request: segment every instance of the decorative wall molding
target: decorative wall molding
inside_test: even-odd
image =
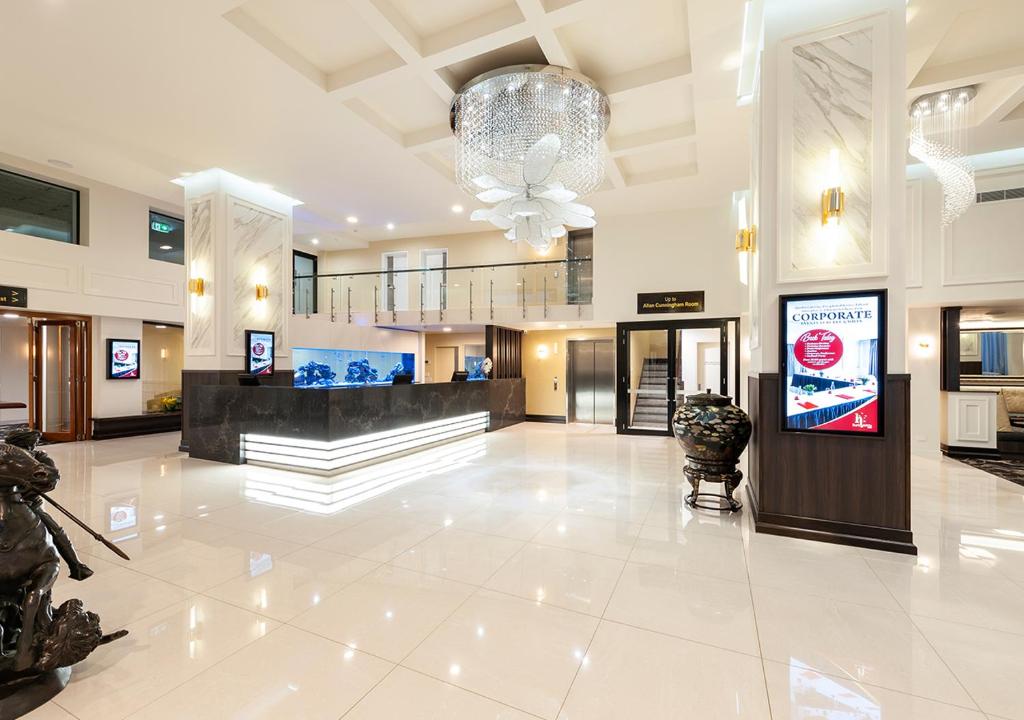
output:
[[[888,136],[889,40],[888,15],[883,13],[788,38],[781,42],[778,69],[778,204],[777,209],[778,283],[784,283],[885,276],[888,272],[889,150]],[[834,261],[826,265],[820,261],[820,198],[824,185],[830,149],[840,149],[842,182],[847,206],[840,227],[840,240]]]
[[[196,356],[215,356],[216,318],[214,296],[217,291],[215,268],[215,252],[213,234],[213,217],[214,193],[197,197],[189,201],[186,214],[186,280],[198,276],[203,277],[205,285],[203,298],[187,294],[186,354]]]
[[[182,304],[182,289],[180,283],[144,279],[131,275],[95,271],[87,268],[83,268],[82,294],[144,302],[178,306]]]
[[[1024,201],[1002,201],[975,205],[949,226],[942,228],[941,239],[941,284],[947,286],[1024,282],[1024,244],[1020,241],[1019,230],[1024,224]],[[992,187],[1002,187],[1024,174],[1024,166],[976,172],[976,178],[980,192]]]
[[[922,235],[923,213],[923,181],[919,179],[907,181],[906,192],[906,206],[905,245],[907,254],[906,261],[906,283],[908,288],[923,287],[923,258]]]
[[[996,400],[998,396],[994,393],[965,393],[953,392],[948,394],[947,416],[950,421],[947,430],[947,444],[951,446],[993,449],[997,448],[996,419]]]
[[[0,281],[13,285],[42,290],[73,293],[78,291],[79,285],[79,276],[74,266],[18,260],[7,258],[0,258]]]

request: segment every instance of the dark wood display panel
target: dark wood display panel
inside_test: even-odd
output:
[[[779,375],[773,372],[748,377],[750,413],[755,429],[748,452],[749,470],[747,491],[756,531],[916,555],[910,523],[910,375],[886,375],[885,434],[881,437],[840,436],[781,431]]]

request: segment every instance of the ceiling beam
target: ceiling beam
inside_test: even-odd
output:
[[[977,97],[972,102],[974,114],[974,124],[978,126],[996,124],[1002,121],[1019,106],[1024,102],[1024,78],[1018,77],[987,83]]]
[[[1004,52],[971,58],[967,60],[922,69],[915,78],[910,89],[919,95],[942,90],[957,86],[973,84],[1024,74],[1024,47]]]
[[[622,157],[645,151],[661,149],[681,141],[692,140],[696,134],[696,126],[694,120],[634,133],[625,136],[609,138],[609,153],[614,157]]]

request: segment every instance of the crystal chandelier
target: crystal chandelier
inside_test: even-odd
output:
[[[451,102],[450,123],[456,139],[456,179],[461,188],[481,201],[495,204],[492,208],[474,211],[471,219],[487,221],[506,231],[506,238],[515,241],[523,240],[544,251],[571,227],[594,227],[594,210],[573,200],[600,187],[604,174],[603,138],[611,116],[607,96],[589,79],[562,66],[524,65],[502,68],[478,76],[465,85]]]
[[[917,98],[911,106],[911,124],[909,152],[932,170],[943,188],[942,225],[949,225],[967,210],[976,200],[976,189],[973,166],[966,157],[966,136],[969,125],[970,101],[976,96],[977,88],[973,85],[928,94]]]

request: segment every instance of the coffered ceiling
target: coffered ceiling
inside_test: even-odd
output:
[[[68,0],[3,3],[0,26],[19,29],[0,44],[0,92],[18,111],[0,114],[0,150],[41,162],[52,158],[73,164],[76,173],[168,200],[181,201],[172,177],[215,166],[272,186],[306,203],[296,213],[296,229],[303,237],[320,236],[322,248],[359,246],[376,239],[480,230],[467,216],[477,202],[463,195],[453,183],[453,142],[448,125],[449,104],[456,90],[472,76],[504,65],[533,62],[565,65],[589,75],[610,95],[612,108],[605,187],[587,198],[600,214],[645,213],[718,203],[748,182],[749,109],[736,107],[735,92],[744,0],[174,0],[107,0],[87,3]],[[450,207],[463,204],[467,212],[455,216]]]
[[[306,203],[296,211],[296,230],[303,242],[316,235],[323,249],[363,246],[372,240],[481,230],[467,218],[477,202],[463,195],[452,181],[453,143],[448,125],[449,102],[457,89],[476,74],[512,63],[548,63],[568,66],[589,75],[610,95],[612,107],[605,186],[587,198],[601,218],[726,203],[732,191],[748,185],[751,111],[735,102],[745,0],[101,0],[27,0],[0,4],[0,27],[11,30],[0,44],[0,94],[9,110],[0,114],[0,151],[46,164],[49,159],[71,163],[75,173],[172,202],[180,202],[180,189],[168,181],[184,173],[216,166],[266,184]],[[970,82],[982,83],[976,104],[977,152],[1024,146],[1024,40],[1017,0],[910,0],[908,7],[908,99],[932,89]],[[466,206],[461,216],[450,211],[454,203]]]

